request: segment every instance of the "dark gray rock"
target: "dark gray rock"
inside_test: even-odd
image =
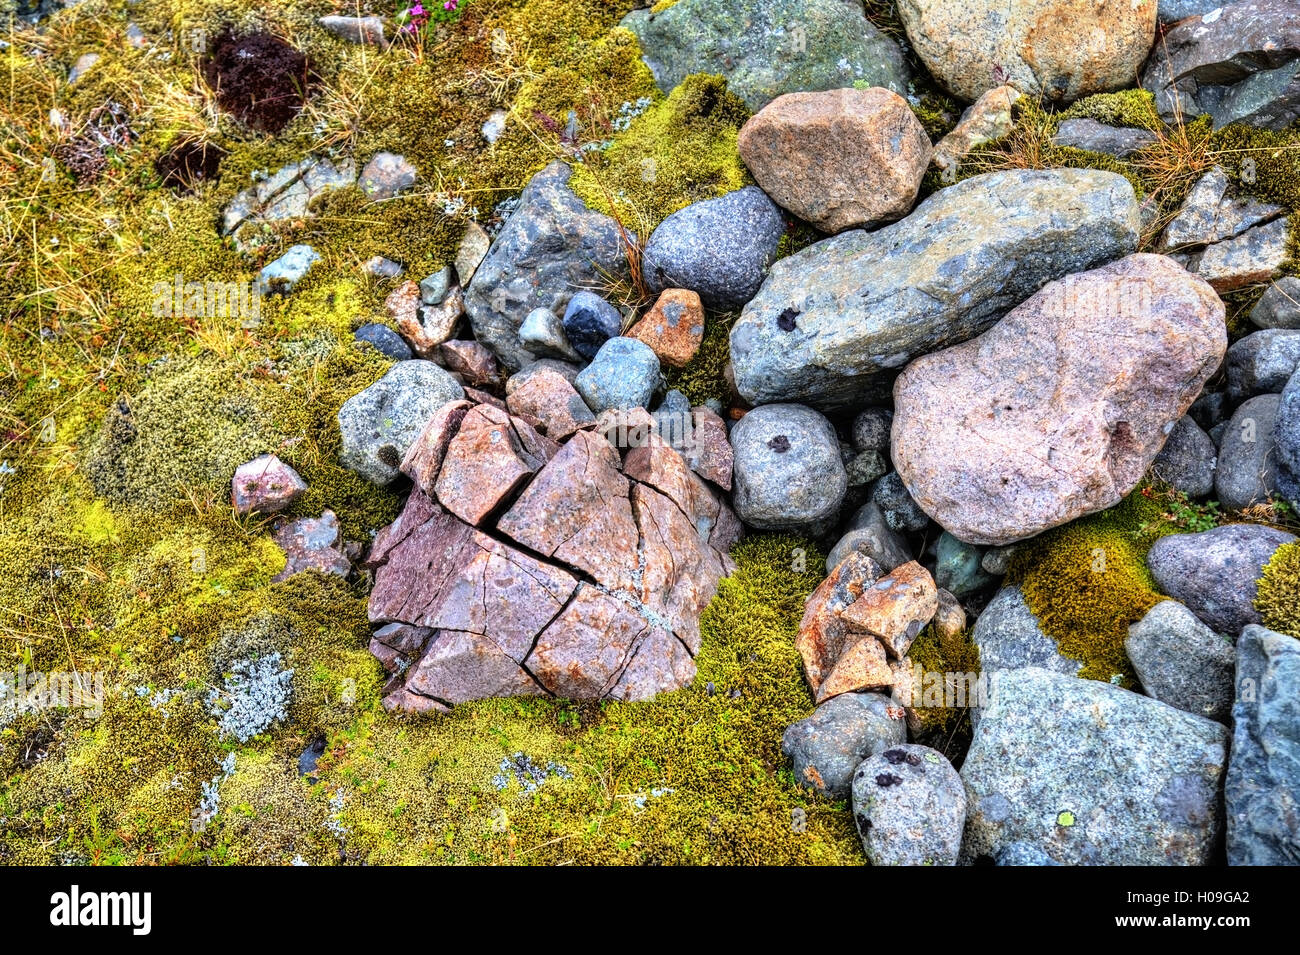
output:
[[[871,558],[887,573],[912,560],[912,555],[905,541],[889,527],[878,505],[869,501],[858,509],[844,534],[829,552],[826,563],[828,572],[836,567],[851,552],[857,551]]]
[[[1230,400],[1239,401],[1251,396],[1268,393],[1280,393],[1300,365],[1300,329],[1264,329],[1243,337],[1228,349],[1226,361]]]
[[[563,318],[563,327],[567,341],[581,356],[589,360],[594,358],[608,340],[619,335],[622,324],[622,316],[616,307],[591,291],[579,291],[570,299]]]
[[[1225,509],[1234,512],[1265,501],[1278,490],[1278,451],[1273,434],[1281,395],[1267,394],[1250,399],[1240,406],[1220,436],[1220,450],[1216,469],[1215,484],[1218,499]]]
[[[1053,138],[1054,145],[1081,149],[1124,158],[1157,141],[1156,135],[1148,130],[1141,129],[1112,127],[1087,118],[1065,120],[1060,123],[1056,134]]]
[[[1164,447],[1153,462],[1152,473],[1191,498],[1205,498],[1214,491],[1217,450],[1213,441],[1190,416],[1185,416],[1175,423]]]
[[[439,305],[443,303],[454,284],[454,273],[451,266],[444,266],[443,268],[421,280],[418,285],[421,302],[426,306]]]
[[[613,336],[604,343],[589,366],[577,375],[573,385],[595,415],[610,409],[648,408],[660,379],[660,363],[653,350],[637,339]]]
[[[1062,657],[1055,641],[1042,631],[1036,618],[1026,604],[1019,587],[1009,586],[1000,589],[977,619],[972,632],[972,639],[979,651],[981,668],[985,672],[1036,667],[1074,677],[1082,668],[1082,662]]]
[[[707,307],[724,310],[742,307],[758,290],[776,256],[777,246],[786,228],[778,207],[756,186],[749,186],[714,199],[697,202],[668,216],[653,233],[643,251],[642,269],[645,282],[655,294],[671,287],[695,291]]]
[[[1159,0],[1158,7],[1158,19],[1160,23],[1171,23],[1191,17],[1209,13],[1223,5],[1222,0]]]
[[[865,409],[854,418],[852,429],[853,444],[858,451],[863,452],[872,450],[887,452],[890,446],[893,411],[887,408],[876,407]]]
[[[790,92],[827,90],[855,86],[881,86],[905,95],[909,78],[901,48],[867,21],[860,7],[837,0],[681,0],[663,11],[635,10],[621,23],[639,38],[645,61],[661,90],[669,92],[691,73],[723,74],[730,88],[756,112],[777,96]]]
[[[398,333],[386,326],[378,323],[369,323],[354,331],[354,340],[367,343],[386,356],[397,361],[410,360],[413,356],[411,349]]]
[[[821,414],[802,405],[774,404],[757,408],[745,415],[732,429],[731,438],[734,453],[733,490],[735,512],[745,524],[764,530],[807,529],[833,522],[847,489],[847,476],[841,460],[837,438],[833,427]]]
[[[1189,414],[1198,425],[1208,433],[1215,426],[1226,421],[1230,415],[1231,408],[1224,393],[1220,391],[1216,392],[1206,391],[1193,404],[1189,410]]]
[[[1279,279],[1269,287],[1251,313],[1250,318],[1253,324],[1261,328],[1300,329],[1300,279],[1293,276],[1287,276]]]
[[[1200,622],[1190,610],[1176,601],[1163,601],[1150,610],[1139,622],[1130,626],[1125,649],[1144,690],[1150,696],[1179,709],[1220,722],[1226,722],[1232,706],[1235,653],[1232,642]]]
[[[1223,826],[1218,794],[1227,757],[1226,727],[1110,684],[1029,668],[995,678],[961,771],[969,805],[962,855],[966,861],[998,858],[1011,844],[1025,843],[1064,865],[1205,865],[1213,861]]]
[[[849,798],[854,771],[863,760],[890,747],[906,742],[906,723],[902,711],[885,695],[874,693],[843,693],[818,706],[812,715],[788,727],[782,737],[782,752],[792,760],[796,781],[801,785],[841,801]]]
[[[860,404],[889,389],[891,376],[917,356],[978,336],[1049,281],[1124,257],[1136,250],[1140,212],[1130,183],[1111,172],[1063,169],[1043,171],[1006,171],[977,176],[935,193],[905,220],[871,233],[852,229],[778,261],[731,331],[731,354],[738,391],[748,402],[801,401],[826,408]]]
[[[866,759],[853,776],[852,799],[855,822],[867,856],[873,865],[956,865],[960,854],[967,801],[961,777],[943,755],[928,747],[914,744],[901,744]]]
[[[465,294],[465,303],[476,338],[492,350],[508,371],[518,370],[534,357],[519,340],[519,328],[529,313],[540,306],[560,315],[576,290],[601,286],[612,279],[628,278],[628,267],[618,228],[611,218],[588,209],[566,185],[572,173],[566,164],[557,161],[535,175],[521,194],[518,205],[479,266]]]
[[[866,487],[887,473],[890,469],[887,456],[879,451],[871,450],[851,455],[845,464],[849,479],[849,487]]]
[[[1238,237],[1252,228],[1272,221],[1286,214],[1286,207],[1259,202],[1247,196],[1237,197],[1230,194],[1231,186],[1229,178],[1221,166],[1215,166],[1196,183],[1177,215],[1166,228],[1163,238],[1163,249],[1190,249]]]
[[[1244,629],[1237,644],[1236,699],[1232,709],[1233,731],[1230,760],[1225,783],[1227,815],[1227,860],[1229,865],[1300,865],[1300,641],[1256,625]]]
[[[1261,623],[1260,615],[1253,605],[1262,569],[1279,546],[1297,540],[1294,535],[1263,525],[1231,524],[1199,533],[1170,535],[1159,539],[1148,553],[1147,562],[1157,586],[1161,591],[1186,605],[1193,613],[1217,632],[1230,636],[1239,633],[1244,626]]]
[[[929,518],[910,495],[899,474],[895,470],[876,481],[870,491],[870,499],[879,506],[889,527],[900,533],[918,532],[925,529],[929,523]]]

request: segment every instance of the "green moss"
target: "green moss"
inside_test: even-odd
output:
[[[1300,639],[1300,543],[1293,542],[1279,547],[1265,567],[1257,586],[1255,606],[1262,615],[1264,627]]]
[[[1156,107],[1154,95],[1145,89],[1137,88],[1117,92],[1096,94],[1078,101],[1059,114],[1058,121],[1087,118],[1106,125],[1162,131],[1164,126]]]
[[[725,376],[725,371],[729,358],[730,321],[727,316],[712,314],[706,317],[705,335],[697,353],[688,364],[680,369],[665,369],[668,388],[680,390],[695,405],[700,405],[712,398],[722,402],[725,408],[732,400]]]
[[[934,626],[928,626],[915,640],[908,652],[908,657],[927,674],[978,674],[981,670],[978,647],[974,644],[971,632],[967,630],[959,634],[940,634]],[[921,724],[921,730],[916,741],[923,742],[943,752],[951,759],[961,752],[969,741],[970,725],[968,712],[965,708],[943,706],[918,706],[914,711]],[[921,700],[925,703],[925,686],[923,677]]]

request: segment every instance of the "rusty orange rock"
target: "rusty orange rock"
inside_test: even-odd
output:
[[[441,504],[469,524],[479,525],[548,460],[549,455],[541,437],[528,425],[489,405],[479,405],[466,413],[457,432],[449,442],[435,486],[436,497]]]
[[[931,574],[917,562],[913,561],[901,566],[864,589],[860,597],[841,613],[842,620],[855,630],[878,638],[885,649],[896,659],[904,656],[915,638],[934,616],[938,608],[938,592]]]
[[[507,395],[506,404],[512,414],[537,420],[547,436],[557,441],[563,441],[577,431],[595,425],[595,417],[570,382],[563,375],[548,369],[541,369],[533,374]]]
[[[653,350],[662,363],[675,367],[683,367],[694,357],[703,341],[705,318],[704,311],[699,295],[693,291],[681,289],[664,289],[655,304],[631,330],[629,336],[640,340]]]
[[[828,576],[807,600],[795,645],[803,660],[805,675],[812,689],[817,692],[850,642],[849,629],[839,615],[859,598],[864,590],[880,577],[881,571],[876,562],[857,551],[850,553]]]

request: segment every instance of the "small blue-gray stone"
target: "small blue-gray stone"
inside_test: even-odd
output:
[[[602,345],[589,366],[579,373],[574,383],[576,389],[595,415],[610,409],[644,408],[649,405],[659,382],[660,366],[658,358],[650,348],[639,340],[625,337],[612,337]]]
[[[382,354],[397,361],[407,360],[413,358],[413,353],[405,341],[393,330],[384,325],[377,323],[369,323],[356,330],[354,334],[354,339],[359,342],[368,343]]]
[[[608,340],[619,335],[623,319],[617,308],[594,293],[581,290],[570,299],[563,318],[563,328],[568,342],[573,349],[584,358],[593,359]]]
[[[316,261],[322,257],[308,244],[299,244],[291,247],[286,253],[263,268],[259,274],[258,286],[262,294],[290,294]]]

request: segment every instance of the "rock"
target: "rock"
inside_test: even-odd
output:
[[[856,86],[882,86],[901,93],[906,91],[909,75],[900,47],[869,23],[859,8],[834,0],[681,0],[664,10],[634,10],[621,23],[639,38],[644,59],[660,89],[668,93],[694,72],[724,75],[729,89],[756,111],[781,94]]]
[[[849,487],[866,487],[890,471],[886,455],[874,450],[860,453],[852,456],[846,464],[846,469]]]
[[[100,53],[89,52],[79,56],[69,71],[67,82],[69,86],[75,85],[81,78],[94,68],[101,58]]]
[[[454,340],[443,342],[439,347],[438,354],[443,366],[460,377],[464,383],[477,387],[497,387],[500,383],[499,369],[495,357],[484,345],[472,340]]]
[[[1300,510],[1300,373],[1296,374],[1283,390],[1276,415],[1273,439],[1277,451],[1278,471],[1278,488],[1295,509]]]
[[[890,446],[890,439],[893,417],[893,413],[889,408],[866,408],[853,419],[852,429],[853,445],[859,452],[874,451],[887,452]]]
[[[577,362],[582,360],[582,356],[570,346],[565,335],[562,319],[549,309],[539,308],[531,311],[520,325],[519,334],[520,342],[528,352],[545,357],[557,357]]]
[[[812,715],[786,728],[782,738],[782,752],[792,760],[795,779],[801,785],[837,800],[848,800],[854,771],[863,760],[886,749],[906,742],[906,726],[902,711],[887,696],[873,693],[844,693],[818,706]]]
[[[331,15],[318,18],[318,24],[333,34],[351,43],[384,47],[384,28],[382,19],[377,16],[345,16]]]
[[[1252,323],[1261,328],[1300,329],[1300,278],[1285,276],[1272,284],[1252,311],[1250,316]]]
[[[732,429],[734,504],[739,519],[751,526],[766,530],[810,528],[834,520],[847,489],[847,476],[840,458],[838,440],[830,422],[811,408],[790,404],[776,404],[759,407],[745,415]]]
[[[1222,0],[1159,0],[1158,7],[1158,21],[1163,24],[1176,22],[1194,16],[1198,16],[1209,13],[1223,6]]]
[[[1229,865],[1296,865],[1300,860],[1300,776],[1294,768],[1300,764],[1300,719],[1295,702],[1300,698],[1300,641],[1258,626],[1247,626],[1237,644],[1236,696],[1232,712],[1234,730],[1225,787],[1227,818],[1227,860]]]
[[[940,535],[935,547],[935,579],[937,584],[959,597],[966,596],[982,589],[993,581],[982,571],[982,552],[972,545],[967,544],[945,532]]]
[[[283,581],[294,574],[308,570],[317,570],[323,573],[345,577],[351,572],[351,563],[338,547],[340,531],[336,516],[331,510],[325,510],[320,518],[300,518],[284,522],[271,531],[272,538],[286,556],[286,566],[272,578],[273,582]]]
[[[984,552],[981,562],[981,567],[985,572],[995,576],[1003,576],[1008,572],[1010,559],[1015,550],[1014,546],[999,548],[990,548]]]
[[[421,305],[421,287],[413,281],[406,281],[387,296],[384,305],[386,311],[416,355],[427,360],[438,356],[440,345],[452,337],[465,310],[465,299],[459,287],[452,287],[438,305]]]
[[[1252,398],[1240,406],[1221,436],[1215,483],[1218,499],[1226,511],[1238,511],[1265,501],[1278,490],[1278,449],[1273,436],[1281,396],[1269,394]]]
[[[996,857],[1010,844],[1024,841],[1064,865],[1206,865],[1213,860],[1223,824],[1217,798],[1226,759],[1226,727],[1110,684],[1030,668],[994,681],[961,772],[969,802],[962,854],[966,861]]]
[[[729,439],[725,422],[711,409],[702,406],[693,409],[691,413],[692,428],[690,439],[681,445],[672,445],[682,454],[693,471],[725,490],[732,490],[734,455]]]
[[[1135,251],[1140,224],[1137,202],[1127,181],[1111,173],[1077,170],[998,172],[970,178],[930,196],[910,217],[872,233],[850,231],[817,243],[774,264],[766,281],[732,328],[730,344],[737,388],[747,402],[802,401],[825,407],[860,405],[886,391],[891,374],[917,356],[976,336],[1050,280],[1099,265]]]
[[[578,374],[574,384],[576,389],[591,410],[597,414],[610,409],[644,408],[649,405],[660,380],[660,364],[655,354],[645,343],[633,338],[612,337],[603,344],[588,367]]]
[[[1197,182],[1177,215],[1166,229],[1163,238],[1163,249],[1176,249],[1206,245],[1237,237],[1250,228],[1272,221],[1287,213],[1284,207],[1247,198],[1235,199],[1227,195],[1230,183],[1222,167],[1216,166]]]
[[[673,287],[695,291],[706,307],[720,310],[739,309],[755,295],[776,256],[777,247],[786,225],[776,205],[755,185],[719,197],[694,203],[668,216],[654,231],[642,254],[643,279],[654,293]]]
[[[359,187],[366,196],[373,201],[380,201],[395,197],[409,190],[415,183],[418,177],[417,169],[401,155],[382,151],[375,154],[362,170],[358,183]]]
[[[476,222],[470,221],[458,247],[454,262],[455,272],[462,287],[467,287],[475,276],[479,267],[490,251],[491,239],[486,231]],[[602,234],[600,242],[604,243],[606,236]],[[544,173],[550,172],[553,168],[552,164]]]
[[[1151,49],[1156,23],[1156,4],[1120,2],[1098,3],[1093,0],[1056,0],[1049,4],[1025,0],[967,0],[959,6],[939,0],[899,0],[898,12],[914,49],[938,81],[957,97],[971,102],[991,88],[1006,83],[1031,96],[1056,104],[1130,86]]]
[[[572,385],[582,369],[579,365],[556,359],[543,358],[530,363],[507,380],[505,392],[508,396],[528,382],[532,376],[544,371],[557,373]]]
[[[273,454],[265,454],[241,465],[236,469],[232,482],[232,504],[237,514],[248,515],[253,513],[270,514],[285,510],[307,490],[307,485],[296,471]]]
[[[272,294],[289,295],[306,275],[309,270],[321,257],[310,245],[299,244],[293,246],[277,259],[265,266],[260,272],[257,281],[257,292],[263,295]]]
[[[928,865],[955,866],[959,859],[968,803],[962,779],[944,756],[926,746],[903,743],[866,758],[853,774],[852,799],[855,823],[865,851],[872,865]]]
[[[400,335],[386,326],[378,323],[367,323],[354,332],[354,339],[359,342],[367,343],[384,355],[397,361],[410,360],[413,354],[410,348]]]
[[[912,210],[932,154],[930,139],[904,98],[886,88],[850,89],[785,94],[767,105],[744,125],[738,137],[739,153],[760,187],[776,204],[827,233],[853,228],[871,228],[897,220]]]
[[[1232,524],[1197,533],[1171,535],[1159,539],[1148,552],[1147,563],[1157,586],[1161,591],[1184,604],[1204,622],[1218,632],[1230,636],[1237,634],[1247,625],[1260,623],[1261,619],[1253,604],[1256,594],[1256,583],[1265,565],[1279,546],[1297,540],[1294,535],[1262,525]]]
[[[337,415],[342,436],[341,464],[374,483],[385,487],[399,477],[398,466],[431,415],[447,402],[464,397],[463,388],[444,370],[431,362],[414,360],[396,362],[381,379],[344,402]]]
[[[662,364],[677,368],[685,367],[698,351],[704,337],[705,315],[699,295],[692,291],[680,289],[666,289],[660,295],[654,306],[631,329],[628,336],[641,340],[653,350]]]
[[[1158,109],[1166,122],[1185,121],[1209,113],[1216,129],[1237,122],[1274,130],[1287,129],[1300,115],[1300,12],[1291,0],[1250,0],[1220,6],[1172,25],[1157,45],[1141,79],[1144,87],[1155,94]]]
[[[1183,257],[1187,269],[1210,283],[1218,293],[1224,293],[1255,284],[1264,284],[1275,278],[1288,259],[1289,219],[1281,219],[1248,230],[1237,237],[1211,245],[1203,251]]]
[[[937,592],[938,607],[931,623],[942,639],[951,639],[959,636],[966,631],[967,620],[965,611],[957,597],[947,590],[940,588]]]
[[[1300,330],[1273,328],[1258,331],[1245,336],[1234,343],[1227,353],[1228,398],[1232,401],[1240,401],[1253,395],[1280,393],[1300,366]]]
[[[1144,690],[1150,696],[1179,709],[1220,722],[1227,722],[1233,700],[1233,678],[1236,656],[1232,642],[1201,623],[1191,611],[1177,601],[1163,601],[1148,611],[1141,621],[1130,626],[1125,649]]]
[[[563,441],[577,431],[595,424],[596,418],[569,381],[557,372],[544,368],[530,376],[518,387],[507,396],[506,403],[511,414],[537,420],[548,437],[556,441]]]
[[[376,255],[367,260],[362,267],[363,273],[380,278],[389,279],[398,277],[405,271],[400,263],[382,256]]]
[[[1189,414],[1197,424],[1208,432],[1217,425],[1226,422],[1230,412],[1226,396],[1222,391],[1205,391],[1193,404]]]
[[[470,400],[458,399],[446,402],[430,416],[418,435],[405,454],[400,465],[400,471],[411,479],[416,486],[428,495],[432,495],[449,445],[458,432],[467,413],[475,406]]]
[[[974,149],[995,141],[1010,133],[1014,127],[1012,108],[1022,95],[1011,86],[1003,85],[984,92],[963,114],[956,126],[935,147],[932,161],[941,174],[942,182],[956,183],[961,163]]]
[[[1081,118],[1062,121],[1052,141],[1055,146],[1069,147],[1125,158],[1140,150],[1157,142],[1157,136],[1148,130],[1142,129],[1112,127],[1087,118]]]
[[[1083,663],[1061,656],[1055,641],[1042,631],[1037,619],[1027,606],[1018,586],[1010,586],[1000,589],[977,619],[972,632],[972,640],[979,651],[981,668],[986,673],[1004,670],[1019,670],[1029,667],[1039,668],[1073,677],[1082,669]]]
[[[877,638],[888,653],[896,659],[904,657],[915,638],[934,616],[938,608],[938,598],[935,583],[929,572],[917,562],[908,562],[865,588],[861,596],[840,614],[849,627]]]
[[[856,630],[841,616],[880,576],[880,569],[867,556],[852,551],[829,575],[807,600],[795,644],[803,661],[805,676],[819,704],[841,693],[892,687],[893,679],[884,648],[876,638]]]
[[[438,502],[467,524],[479,526],[539,470],[555,452],[526,422],[488,405],[479,405],[467,411],[449,442],[434,486]]]
[[[125,36],[130,46],[135,49],[143,49],[150,44],[146,35],[139,25],[133,22],[128,22],[125,31]]]
[[[358,176],[352,162],[344,162],[336,166],[327,159],[309,157],[285,166],[238,194],[222,212],[221,235],[230,236],[237,249],[247,251],[259,245],[263,235],[273,234],[274,223],[311,217],[310,207],[317,198],[329,192],[352,185]]]
[[[897,472],[892,472],[877,480],[870,490],[870,499],[879,506],[886,523],[892,530],[902,533],[922,532],[929,524],[929,518],[909,493],[901,477]]]
[[[450,266],[446,266],[418,282],[420,302],[425,305],[437,305],[442,304],[455,284],[454,272]]]
[[[1152,468],[1153,474],[1190,498],[1205,498],[1214,492],[1217,451],[1214,443],[1189,414],[1175,422],[1163,448],[1153,461]]]
[[[1013,842],[1002,849],[997,855],[996,862],[997,866],[1060,866],[1047,853],[1040,848],[1023,842]]]
[[[981,338],[914,361],[896,381],[893,458],[903,481],[921,508],[961,541],[990,545],[1006,545],[1118,503],[1140,482],[1164,444],[1169,427],[1187,411],[1223,358],[1227,339],[1223,303],[1206,284],[1190,276],[1167,257],[1141,253],[1096,270],[1052,283],[1013,311]],[[1098,336],[1124,340],[1124,349],[1098,349]]]
[[[493,350],[505,369],[516,372],[532,358],[519,339],[519,329],[527,314],[540,307],[562,314],[574,291],[629,276],[617,223],[608,217],[590,210],[566,186],[572,172],[566,164],[556,161],[534,176],[522,193],[518,205],[477,269],[470,269],[474,280],[468,284],[465,299],[475,338]],[[461,254],[457,257],[456,269],[463,285],[467,281]]]
[[[857,510],[846,532],[831,550],[827,558],[827,568],[835,567],[851,552],[859,552],[871,558],[881,567],[883,572],[889,572],[913,559],[906,543],[888,524],[879,506],[873,502],[869,502]]]
[[[570,300],[564,314],[563,329],[568,342],[585,359],[592,360],[607,341],[620,335],[622,324],[622,315],[615,306],[594,293],[587,291],[578,291]]]

